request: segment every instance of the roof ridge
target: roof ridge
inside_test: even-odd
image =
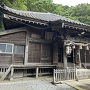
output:
[[[30,11],[18,10],[14,9],[9,7],[4,4],[4,6],[1,5],[2,8],[10,11],[10,10],[13,11],[11,10],[16,11],[26,13],[28,12],[29,14],[30,12],[34,13],[47,14],[52,14],[49,12],[45,13],[47,12],[42,12]]]

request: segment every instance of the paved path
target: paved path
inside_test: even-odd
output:
[[[7,82],[1,82],[0,85],[0,90],[76,90],[71,87],[65,84],[58,84],[54,85],[51,83],[49,82],[51,81],[39,80],[25,80],[27,81],[23,80],[25,81],[21,81]]]

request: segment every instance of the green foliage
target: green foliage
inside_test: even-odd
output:
[[[54,8],[54,6],[52,2],[54,1],[51,0],[27,0],[27,10],[33,11],[44,12],[51,11],[52,12]]]
[[[72,15],[73,16],[88,16],[86,15],[90,16],[90,4],[80,4],[76,6],[71,10],[73,10]]]
[[[0,3],[3,3],[12,8],[24,10],[27,10],[26,4],[27,0],[1,0]]]

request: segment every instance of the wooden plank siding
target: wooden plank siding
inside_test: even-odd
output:
[[[22,31],[20,32],[11,33],[9,34],[10,33],[3,35],[1,35],[0,38],[0,43],[11,43],[17,45],[25,45],[26,41],[26,31]],[[5,65],[11,66],[9,65],[13,64],[23,64],[24,62],[24,55],[20,54],[13,54],[15,55],[11,54],[7,54],[3,53],[4,54],[0,54],[0,65],[6,66]]]
[[[15,32],[17,33],[8,34],[0,36],[0,43],[7,43],[20,44],[25,44],[26,34],[26,32]]]
[[[87,50],[86,53],[86,63],[90,63],[90,50]]]
[[[27,52],[28,57],[26,58],[27,60],[26,64],[30,64],[34,63],[35,65],[35,63],[40,64],[51,64],[52,62],[51,47],[51,45],[53,33],[51,32],[46,31],[44,32],[45,36],[44,35],[42,39],[42,32],[43,32],[42,30],[38,30],[38,31],[35,29],[31,29],[30,31],[28,27],[27,30],[28,31],[22,31],[9,33],[1,35],[0,36],[0,43],[11,43],[15,45],[22,45],[26,46],[26,41],[30,42],[29,43],[28,48],[28,54]],[[14,52],[13,56],[11,53],[11,56],[8,56],[9,58],[8,60],[6,59],[4,59],[7,56],[4,57],[3,55],[3,58],[3,59],[1,59],[0,59],[2,63],[3,61],[4,60],[8,61],[7,62],[4,64],[12,64],[17,65],[15,64],[19,65],[18,64],[20,65],[25,64],[25,51],[23,56],[23,54],[15,54]],[[29,36],[28,37],[28,38],[25,37]],[[33,41],[30,41],[31,40]]]
[[[24,55],[20,54],[14,54],[14,57],[13,64],[23,64],[24,62]]]
[[[50,45],[52,44],[41,44],[41,63],[51,63],[51,58],[52,60],[51,55],[51,46]]]
[[[30,33],[29,38],[30,36],[29,41],[28,56],[28,63],[32,63],[37,64],[35,63],[40,64],[51,64],[52,62],[51,58],[52,60],[51,56],[52,58],[51,53],[51,47],[50,47],[52,40],[53,33],[52,32],[48,32],[46,31],[44,32],[45,36],[42,36],[42,33],[40,33],[44,31],[39,30],[38,31],[34,30],[32,31],[31,29]]]
[[[8,66],[12,64],[12,55],[10,54],[0,54],[0,66],[5,65],[3,66]]]
[[[53,64],[57,64],[56,65],[58,64],[58,44],[57,43],[53,43]]]
[[[29,43],[29,47],[28,58],[28,62],[31,63],[40,63],[41,55],[41,47],[40,49],[41,45],[38,43]]]
[[[31,63],[51,63],[51,51],[50,44],[34,43],[31,43],[30,41],[29,46],[28,58],[28,62]]]

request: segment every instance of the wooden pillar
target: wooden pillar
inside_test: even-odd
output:
[[[75,51],[74,53],[75,46],[72,47],[73,53],[73,57],[74,69],[75,67]]]
[[[64,41],[63,50],[63,56],[64,68],[67,68],[67,59],[66,48],[65,43]]]
[[[85,67],[87,63],[90,63],[89,59],[90,61],[90,53],[89,46],[86,46],[85,51]]]
[[[85,56],[85,69],[86,67],[86,62],[87,56],[86,58],[87,54],[86,56],[86,49],[84,54]]]
[[[10,80],[13,80],[14,70],[13,66],[11,69],[11,73]]]
[[[14,63],[14,49],[15,45],[13,44],[12,50],[13,48],[12,59],[12,66]]]
[[[39,72],[39,68],[37,66],[36,68],[36,80],[38,78]]]
[[[81,61],[80,50],[80,46],[77,46],[76,51],[76,62],[78,65],[80,69],[81,67]]]
[[[79,62],[79,68],[81,68],[81,56],[80,53],[81,55],[80,50],[80,45],[78,50]]]
[[[27,32],[26,37],[26,41],[25,54],[25,59],[24,64],[26,65],[28,62],[28,55],[29,43],[29,32]]]

